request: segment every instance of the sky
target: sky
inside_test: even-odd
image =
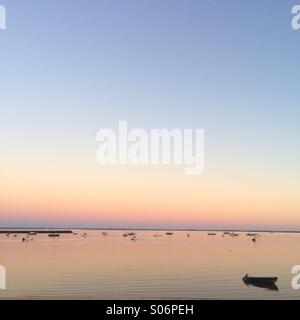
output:
[[[299,75],[300,71],[300,32],[291,28],[291,9],[298,1],[270,0],[117,0],[0,0],[7,13],[7,29],[0,32],[0,226],[124,227],[300,229],[300,201],[299,192],[300,170],[299,129],[300,107]],[[96,161],[96,132],[102,128],[115,128],[120,120],[127,120],[131,128],[200,128],[205,130],[205,170],[202,176],[186,177],[181,169],[173,166],[151,167],[100,167]]]

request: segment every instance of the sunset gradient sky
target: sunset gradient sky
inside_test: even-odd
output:
[[[299,147],[300,121],[300,32],[291,28],[291,10],[296,1],[242,0],[33,0],[0,0],[7,10],[7,31],[0,31],[0,226],[140,227],[245,228],[300,229],[300,152]],[[205,173],[199,177],[186,177],[181,168],[171,166],[151,167],[100,167],[96,161],[96,132],[103,127],[116,128],[119,120],[127,120],[131,128],[205,128]]]

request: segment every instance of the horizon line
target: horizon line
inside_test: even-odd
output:
[[[39,230],[86,230],[105,231],[103,230],[112,231],[132,230],[139,231],[181,231],[190,232],[194,231],[205,232],[246,232],[279,233],[300,233],[300,230],[290,230],[270,229],[236,228],[238,229],[230,228],[229,229],[223,228],[210,228],[212,229],[206,228],[156,228],[148,227],[150,228],[142,227],[136,227],[138,228],[130,227],[80,227],[75,227],[0,227],[0,231],[11,230],[26,230],[24,231]]]

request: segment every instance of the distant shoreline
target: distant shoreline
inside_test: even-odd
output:
[[[10,233],[15,234],[35,233],[43,234],[56,233],[65,234],[69,234],[73,233],[72,230],[58,229],[26,229],[21,228],[21,229],[16,228],[10,229],[0,229],[0,234]]]
[[[272,229],[268,230],[248,229],[205,229],[185,228],[181,229],[177,228],[103,228],[89,228],[85,227],[65,228],[46,228],[40,227],[34,228],[20,227],[22,228],[14,227],[9,227],[5,228],[0,228],[0,234],[9,233],[25,233],[34,232],[43,234],[48,233],[54,233],[69,234],[74,232],[71,230],[79,230],[102,231],[155,231],[160,232],[158,231],[166,232],[164,231],[185,232],[238,232],[243,233],[247,232],[264,233],[300,233],[300,230],[276,230]]]

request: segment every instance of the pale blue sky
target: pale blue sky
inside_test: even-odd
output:
[[[114,0],[50,0],[0,1],[7,9],[8,30],[1,34],[0,43],[1,65],[1,105],[5,107],[3,118],[9,113],[15,112],[15,120],[24,123],[34,121],[35,126],[56,123],[75,126],[83,130],[93,130],[104,122],[110,124],[119,119],[128,119],[135,126],[191,126],[204,127],[217,126],[221,129],[249,129],[256,125],[258,130],[269,129],[276,132],[279,126],[293,127],[299,115],[298,101],[300,93],[298,88],[300,33],[292,30],[290,26],[292,1],[253,1],[231,0],[227,1],[199,0],[192,1]]]
[[[127,120],[132,127],[202,128],[206,129],[207,164],[235,159],[237,165],[259,165],[264,168],[275,165],[275,175],[284,168],[295,177],[299,177],[300,99],[300,33],[291,29],[291,8],[298,1],[278,0],[225,0],[13,0],[0,0],[7,10],[7,30],[0,33],[0,139],[6,150],[16,152],[27,144],[38,150],[44,145],[53,150],[73,149],[87,158],[96,152],[95,137],[98,128],[115,126],[119,120]]]
[[[5,119],[8,114],[14,114],[14,120],[22,126],[34,121],[35,127],[56,124],[82,130],[94,130],[104,122],[109,125],[119,119],[127,119],[135,126],[194,126],[226,130],[243,129],[247,130],[255,125],[258,131],[270,130],[276,133],[279,127],[294,128],[299,116],[299,62],[300,32],[293,31],[290,26],[292,1],[252,1],[230,0],[226,1],[198,0],[193,1],[113,0],[104,1],[100,0],[53,0],[49,1],[31,0],[0,0],[7,10],[7,31],[1,33],[0,39],[1,69],[0,85],[1,91],[1,118]]]

